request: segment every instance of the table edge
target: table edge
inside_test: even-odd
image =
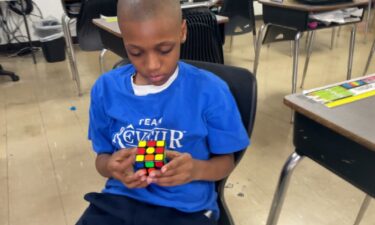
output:
[[[258,2],[263,5],[277,7],[288,9],[292,9],[297,10],[309,12],[316,12],[327,11],[345,8],[359,6],[365,6],[369,3],[367,1],[350,3],[343,3],[328,5],[312,5],[302,4],[304,3],[285,5],[287,4],[277,2],[273,2],[270,0],[259,0]]]
[[[312,112],[305,109],[287,99],[287,95],[283,100],[284,104],[289,107],[293,110],[307,117],[324,126],[345,137],[367,148],[372,151],[375,151],[375,144],[353,133],[346,129],[331,122],[316,114],[312,113]]]

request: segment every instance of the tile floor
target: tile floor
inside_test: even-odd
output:
[[[87,52],[77,51],[77,55],[84,93],[83,97],[77,97],[75,86],[71,78],[67,61],[56,63],[46,63],[41,53],[37,54],[38,64],[34,65],[30,57],[12,58],[0,57],[1,63],[5,68],[16,72],[22,79],[15,84],[5,77],[0,77],[0,225],[73,225],[88,204],[82,199],[85,192],[100,191],[105,181],[96,172],[94,166],[94,156],[87,138],[89,92],[90,88],[99,75],[98,52]],[[263,47],[258,73],[258,109],[255,127],[252,138],[252,144],[243,160],[230,177],[226,193],[227,200],[237,225],[258,225],[265,224],[280,170],[285,160],[292,151],[292,126],[289,122],[291,112],[282,102],[283,96],[290,94],[291,86],[292,59],[290,55],[290,44],[285,42]],[[352,225],[357,212],[364,197],[363,193],[341,179],[306,158],[297,168],[292,178],[290,187],[280,219],[280,225]],[[344,80],[346,76],[346,64],[348,59],[349,27],[342,30],[333,50],[329,49],[330,37],[330,30],[323,30],[318,32],[306,83],[306,89]],[[226,64],[252,69],[254,54],[250,35],[234,36],[234,44],[230,52],[225,45],[225,56]],[[363,27],[359,25],[354,60],[353,77],[361,75],[369,52],[374,35],[370,35],[368,43],[363,43]],[[375,225],[375,202],[373,199],[361,225]],[[106,58],[106,67],[110,68],[118,60],[117,56],[110,54]],[[305,55],[303,38],[301,43],[300,72],[302,69]],[[370,68],[369,72],[375,72],[375,61]],[[369,176],[373,176],[375,172],[369,172]],[[77,110],[70,110],[74,106]]]

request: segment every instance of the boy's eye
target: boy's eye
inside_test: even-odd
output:
[[[172,51],[173,47],[169,48],[160,49],[159,52],[164,55],[170,53]]]
[[[133,53],[134,52],[129,52],[130,55],[134,57],[136,57],[141,56],[141,52]]]

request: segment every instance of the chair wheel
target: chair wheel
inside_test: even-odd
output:
[[[19,76],[15,75],[12,75],[11,78],[13,82],[15,82],[19,81],[20,77],[19,79]]]

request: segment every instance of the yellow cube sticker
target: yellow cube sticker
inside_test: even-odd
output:
[[[149,147],[146,149],[146,153],[149,154],[153,154],[155,152],[155,148],[153,147]]]
[[[164,159],[164,155],[162,154],[156,154],[155,156],[155,160],[158,161],[162,161]]]
[[[137,162],[141,162],[144,161],[144,155],[136,155],[136,160]]]
[[[147,142],[145,141],[139,141],[138,146],[139,147],[146,147]]]
[[[165,145],[165,141],[157,141],[156,144],[157,147],[164,147]]]

